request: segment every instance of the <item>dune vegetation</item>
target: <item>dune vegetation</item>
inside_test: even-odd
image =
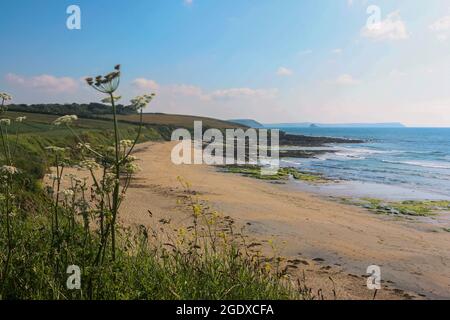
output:
[[[186,203],[190,210],[190,223],[183,228],[175,228],[166,221],[158,221],[152,226],[124,226],[119,221],[121,205],[126,196],[130,182],[139,172],[133,153],[136,144],[143,141],[168,139],[172,126],[178,125],[175,120],[168,124],[147,119],[142,110],[155,98],[153,94],[140,96],[132,100],[129,107],[134,109],[134,116],[118,116],[115,103],[121,98],[116,95],[121,74],[120,66],[116,66],[114,71],[104,76],[86,79],[88,84],[103,95],[103,103],[111,105],[111,117],[100,119],[80,119],[75,115],[58,116],[47,114],[11,112],[7,110],[7,102],[13,98],[6,94],[1,95],[0,140],[0,299],[311,299],[311,292],[299,282],[289,277],[287,269],[278,257],[262,257],[259,243],[251,243],[241,230],[236,230],[233,220],[204,206],[191,192],[189,183],[180,179],[186,195]],[[68,167],[79,167],[90,172],[94,183],[90,186],[86,179],[64,173]],[[79,279],[73,277],[78,267],[80,274]],[[42,183],[45,175],[50,184]]]

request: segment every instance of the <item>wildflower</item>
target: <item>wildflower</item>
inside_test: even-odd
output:
[[[69,189],[65,189],[67,190],[62,190],[60,193],[65,197],[67,198],[70,197],[74,196],[74,191]]]
[[[78,120],[78,117],[75,115],[66,115],[58,118],[54,121],[53,122],[54,125],[59,126],[63,124],[65,124],[67,125],[73,122],[74,121]]]
[[[3,119],[0,119],[0,125],[9,126],[11,124],[11,120],[10,119],[6,119],[7,118]]]
[[[17,167],[11,166],[3,165],[5,166],[0,167],[0,172],[4,173],[2,174],[7,174],[12,175],[16,174],[20,171],[16,168]]]
[[[27,117],[25,116],[20,116],[22,117],[17,117],[15,120],[16,122],[21,123],[27,119]]]
[[[112,97],[107,97],[101,100],[103,103],[107,104],[111,104],[113,100],[115,102],[121,99],[123,97],[119,96],[113,96],[113,99],[110,98]]]
[[[4,103],[4,101],[8,101],[12,100],[12,96],[6,93],[0,93],[0,98]]]
[[[141,168],[137,165],[132,163],[127,163],[124,167],[126,173],[132,174],[138,172],[140,169]]]
[[[5,105],[5,101],[13,100],[12,99],[12,98],[9,94],[5,93],[0,93],[0,97],[1,103],[0,108],[0,112],[4,112],[8,109],[7,108]]]
[[[131,107],[138,111],[144,108],[151,102],[155,95],[154,93],[150,94],[146,94],[141,96],[138,96],[131,100]]]
[[[194,204],[196,205],[193,205],[193,212],[195,217],[199,217],[201,215],[202,211],[202,206],[198,204]]]
[[[133,141],[129,140],[121,140],[120,142],[120,146],[123,148],[128,148],[132,146],[133,145]]]
[[[91,170],[93,170],[99,168],[100,166],[95,160],[91,159],[87,159],[82,161],[81,160],[80,165],[83,169],[84,168]]]
[[[88,143],[81,143],[81,142],[77,144],[76,148],[81,149],[86,149],[91,150],[91,145]]]
[[[87,84],[95,89],[100,92],[104,93],[111,94],[116,91],[119,85],[120,81],[120,65],[116,65],[113,72],[111,72],[104,76],[100,75],[94,78],[90,77],[86,79]]]
[[[137,158],[135,156],[131,156],[131,155],[127,157],[126,160],[128,162],[133,162],[137,161]]]

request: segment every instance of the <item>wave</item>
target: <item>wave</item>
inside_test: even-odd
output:
[[[382,162],[394,164],[401,164],[413,166],[423,167],[427,168],[444,169],[450,169],[450,163],[444,162],[421,161],[398,161],[382,160]]]

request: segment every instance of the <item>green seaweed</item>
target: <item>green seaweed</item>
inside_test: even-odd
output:
[[[367,209],[378,214],[396,215],[415,216],[432,216],[439,212],[446,211],[450,211],[450,201],[441,200],[437,201],[427,200],[412,200],[395,202],[393,201],[386,201],[374,198],[362,198],[360,199],[347,199],[346,203],[356,205]]]
[[[280,168],[276,174],[270,175],[265,175],[261,174],[261,167],[254,165],[228,165],[226,166],[220,166],[224,171],[230,173],[235,173],[262,180],[277,181],[283,181],[287,180],[291,177],[297,180],[314,183],[319,183],[327,181],[324,177],[318,174],[302,172],[295,168]]]

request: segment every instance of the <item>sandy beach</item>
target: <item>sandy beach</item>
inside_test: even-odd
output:
[[[450,298],[450,238],[447,232],[437,232],[436,226],[418,221],[376,215],[357,207],[343,204],[299,190],[288,183],[278,184],[218,171],[215,167],[203,165],[174,165],[170,160],[170,153],[174,143],[168,142],[148,142],[138,146],[134,155],[139,159],[140,172],[134,180],[120,213],[120,220],[126,225],[141,225],[151,226],[161,219],[170,219],[176,224],[184,224],[188,219],[189,213],[179,201],[184,191],[177,178],[181,177],[190,183],[198,196],[212,208],[235,219],[237,224],[246,227],[246,232],[249,236],[262,242],[272,240],[277,243],[283,256],[296,262],[298,268],[293,273],[300,278],[306,277],[306,285],[312,288],[314,293],[320,292],[327,299],[349,299],[372,299],[374,292],[367,289],[366,268],[371,265],[381,266],[383,288],[377,294],[376,299],[397,299]]]

